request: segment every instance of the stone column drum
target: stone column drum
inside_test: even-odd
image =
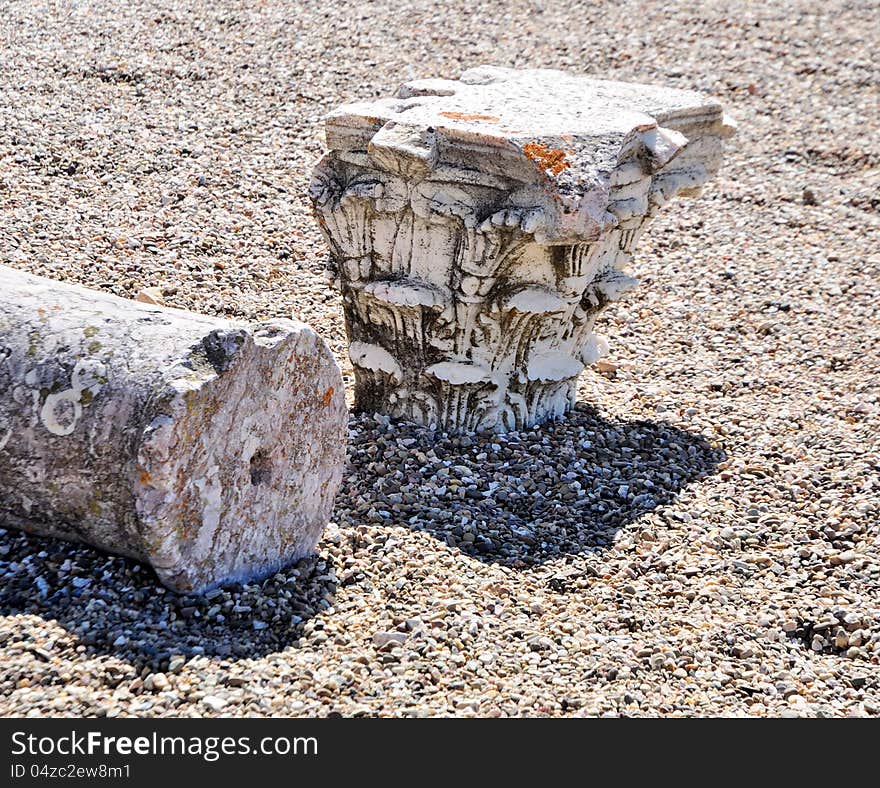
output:
[[[356,408],[459,431],[522,429],[564,413],[573,406],[578,375],[605,352],[606,343],[593,329],[600,310],[633,288],[638,281],[626,271],[642,229],[674,195],[694,196],[721,164],[723,140],[734,131],[717,101],[691,91],[582,78],[550,70],[514,70],[482,66],[465,72],[459,80],[429,79],[405,83],[393,98],[343,106],[326,117],[327,153],[316,167],[310,192],[341,288],[356,379]]]
[[[180,592],[203,591],[226,581],[258,579],[312,552],[329,518],[343,471],[347,422],[341,372],[327,345],[309,326],[286,318],[248,324],[139,303],[0,266],[0,526],[84,542],[149,563],[166,586]]]

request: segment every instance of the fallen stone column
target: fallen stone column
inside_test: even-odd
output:
[[[573,405],[578,374],[602,355],[607,343],[593,331],[598,312],[637,285],[627,268],[641,232],[661,207],[676,195],[694,196],[720,166],[723,140],[734,131],[717,101],[690,91],[575,77],[556,71],[482,67],[466,71],[459,80],[427,79],[403,84],[395,98],[342,106],[325,120],[328,152],[317,166],[310,191],[316,214],[327,240],[342,293],[356,379],[356,408],[459,431],[522,429],[563,413]]]
[[[164,584],[177,591],[200,591],[225,581],[259,578],[313,551],[328,518],[342,472],[347,421],[341,372],[325,343],[306,324],[282,319],[249,325],[140,303],[0,267],[0,525],[83,542],[151,564]]]

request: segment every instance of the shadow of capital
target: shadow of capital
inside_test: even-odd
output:
[[[686,486],[712,473],[727,455],[703,436],[662,421],[608,419],[592,406],[580,403],[567,416],[527,432],[456,436],[391,421],[381,416],[356,416],[350,423],[349,467],[336,511],[340,524],[367,522],[404,527],[425,532],[475,558],[523,569],[561,556],[605,549],[613,540],[616,533],[637,518],[675,500]]]

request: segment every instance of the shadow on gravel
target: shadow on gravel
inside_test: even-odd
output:
[[[350,425],[349,466],[335,512],[341,526],[370,522],[424,531],[477,559],[522,569],[564,555],[602,550],[611,543],[616,532],[643,514],[674,500],[685,486],[709,474],[727,457],[721,448],[713,448],[705,438],[662,421],[612,421],[590,406],[579,403],[573,412],[534,431],[505,435],[451,436],[373,416],[354,417]]]
[[[190,658],[196,655],[232,660],[258,657],[284,650],[300,638],[307,621],[330,604],[325,600],[337,588],[329,559],[315,557],[298,562],[261,583],[229,585],[202,596],[179,596],[163,588],[152,570],[129,559],[108,555],[85,546],[11,531],[0,532],[0,615],[34,615],[48,621],[53,619],[76,637],[76,646],[83,646],[89,654],[112,654],[128,662],[137,673],[147,666],[151,672],[167,672],[172,658]],[[131,671],[118,673],[118,682],[133,680]],[[110,670],[101,679],[112,684],[115,675]],[[40,657],[39,641],[28,649]]]
[[[392,423],[382,417],[356,416],[350,422],[349,462],[333,516],[343,529],[384,525],[422,531],[484,562],[497,562],[520,569],[563,555],[597,551],[609,546],[616,532],[643,514],[672,501],[686,485],[712,472],[726,456],[700,436],[659,421],[610,421],[588,406],[580,405],[569,416],[534,431],[508,435],[450,436],[412,425]],[[337,569],[329,557],[306,559],[258,584],[228,586],[201,596],[179,596],[162,588],[151,570],[135,562],[77,545],[9,530],[0,532],[0,615],[33,615],[60,623],[89,654],[112,654],[130,663],[126,671],[108,667],[100,679],[108,684],[129,682],[144,670],[166,673],[174,662],[200,655],[233,661],[282,651],[302,637],[306,623],[329,605],[337,586]],[[36,640],[25,647],[39,657],[41,646]]]

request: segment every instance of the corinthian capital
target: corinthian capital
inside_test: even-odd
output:
[[[327,153],[316,168],[310,194],[339,276],[356,379],[356,407],[454,430],[520,429],[564,413],[573,405],[578,374],[602,355],[606,342],[593,331],[599,310],[636,286],[626,269],[641,231],[662,205],[676,195],[695,196],[720,165],[723,140],[734,131],[717,102],[696,92],[575,77],[556,71],[482,67],[466,71],[459,80],[428,79],[405,83],[393,98],[339,107],[326,120]]]

